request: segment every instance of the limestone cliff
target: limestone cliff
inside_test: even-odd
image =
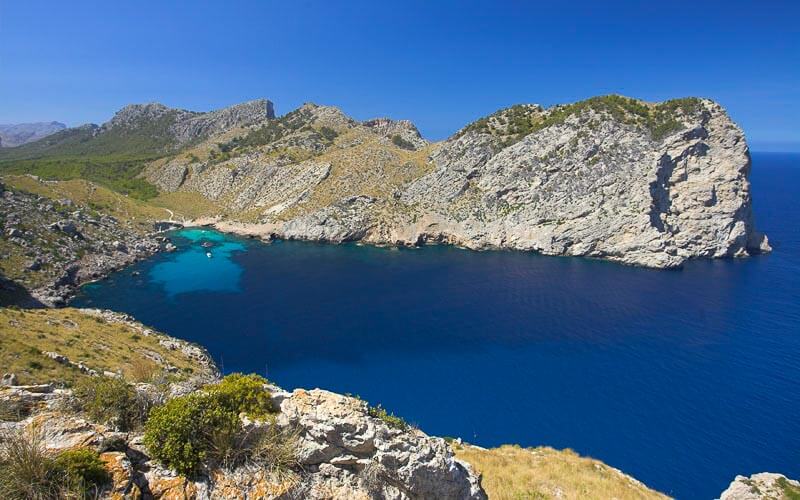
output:
[[[410,123],[379,119],[361,123],[346,117],[336,108],[307,105],[278,119],[252,126],[223,142],[209,141],[187,153],[154,163],[145,170],[145,177],[164,191],[198,193],[218,206],[206,214],[222,221],[260,223],[264,236],[337,242],[356,239],[376,244],[405,245],[444,242],[475,249],[506,248],[536,251],[544,254],[594,257],[657,268],[675,267],[692,258],[740,257],[770,250],[766,237],[757,231],[753,217],[749,174],[751,162],[744,135],[718,104],[706,99],[684,99],[652,104],[613,95],[546,109],[535,105],[515,106],[475,122],[442,143],[427,144]]]

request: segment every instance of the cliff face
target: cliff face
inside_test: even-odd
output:
[[[222,155],[212,143],[190,158],[179,156],[148,167],[145,177],[165,191],[196,191],[221,207],[210,215],[229,221],[262,223],[264,235],[335,242],[357,239],[376,244],[401,245],[446,242],[474,249],[505,248],[536,251],[544,254],[586,256],[657,268],[677,267],[690,258],[740,257],[770,250],[767,239],[755,229],[749,180],[750,157],[743,133],[717,103],[702,99],[684,99],[652,105],[615,95],[547,109],[534,105],[516,106],[477,121],[442,143],[427,145],[410,123],[381,119],[360,123],[346,118],[335,108],[308,106],[222,145]]]
[[[593,107],[572,114],[560,122],[531,133],[508,147],[498,147],[497,139],[487,132],[469,130],[444,144],[432,157],[437,170],[411,184],[399,198],[404,204],[420,207],[431,219],[424,225],[411,228],[411,238],[453,239],[471,248],[506,247],[558,255],[577,255],[606,258],[651,267],[674,267],[688,258],[742,256],[769,249],[765,238],[754,230],[749,181],[750,158],[741,130],[733,124],[719,105],[703,99],[686,108],[673,111],[674,129],[660,137],[644,129],[631,118],[616,119]]]
[[[172,137],[176,148],[195,140],[207,138],[233,128],[244,126],[274,118],[274,111],[272,102],[264,99],[258,99],[215,111],[205,112],[196,112],[170,108],[159,103],[139,104],[126,106],[115,114],[113,118],[100,129],[99,133],[111,130],[139,129],[160,121],[165,122],[167,134]]]

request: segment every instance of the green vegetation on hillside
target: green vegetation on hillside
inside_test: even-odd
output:
[[[218,161],[223,161],[231,157],[233,152],[269,145],[297,132],[306,132],[308,140],[325,145],[330,145],[339,136],[339,132],[331,127],[314,125],[315,115],[306,105],[278,118],[270,120],[259,127],[251,130],[244,135],[235,137],[225,143],[218,144],[219,153],[215,154],[213,160]]]
[[[155,334],[144,336],[136,329],[124,323],[112,323],[98,316],[88,314],[77,309],[53,309],[19,310],[8,308],[0,308],[0,364],[5,372],[16,373],[21,384],[52,383],[59,385],[72,386],[79,380],[88,376],[73,364],[58,361],[45,352],[56,352],[74,363],[83,362],[86,366],[99,372],[120,370],[125,379],[138,382],[146,381],[155,372],[164,369],[149,358],[148,353],[154,353],[179,370],[173,377],[182,378],[193,372],[196,362],[178,350],[172,350],[158,343],[161,336]]]
[[[397,146],[403,149],[410,150],[414,150],[414,144],[406,140],[399,135],[393,135],[391,138],[392,143]]]
[[[48,179],[85,179],[105,185],[121,193],[143,200],[155,197],[158,193],[156,188],[138,176],[147,162],[167,155],[174,142],[170,127],[175,120],[175,112],[168,112],[154,120],[141,120],[128,126],[118,126],[107,129],[91,126],[68,129],[34,142],[17,147],[0,150],[0,174],[32,174]]]
[[[800,500],[800,489],[787,481],[786,478],[781,477],[776,480],[777,486],[781,489],[784,496],[786,500]]]
[[[76,403],[76,407],[94,421],[100,423],[110,425],[121,430],[126,431],[138,428],[146,419],[150,406],[150,402],[140,397],[136,390],[122,378],[116,377],[100,376],[96,377],[85,377],[79,380],[72,390]],[[147,382],[152,382],[152,376],[150,380],[143,380]]]
[[[272,408],[266,379],[255,375],[230,374],[217,384],[208,386],[201,391],[174,398],[152,410],[145,426],[144,442],[154,457],[181,474],[192,476],[204,467],[229,467],[249,463],[272,469],[285,469],[294,465],[296,444],[292,433],[280,430],[274,425],[255,431],[245,429],[239,417],[242,413],[252,418],[271,418]]]
[[[32,499],[41,500],[98,498],[103,486],[110,482],[111,478],[97,452],[88,448],[75,448],[55,454],[48,451],[44,445],[39,428],[26,431],[4,431],[0,438],[0,499]]]
[[[670,100],[655,104],[648,104],[639,100],[617,95],[593,97],[576,103],[556,106],[544,111],[537,107],[529,105],[516,105],[502,110],[471,123],[461,131],[459,135],[469,132],[486,133],[501,137],[503,146],[507,146],[520,140],[527,135],[551,126],[563,123],[570,117],[590,110],[607,115],[617,122],[640,126],[647,130],[656,141],[681,127],[676,114],[691,115],[699,111],[700,100],[696,98],[686,98]]]

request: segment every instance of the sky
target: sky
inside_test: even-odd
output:
[[[558,104],[613,92],[652,101],[688,96],[708,97],[720,102],[744,129],[753,150],[800,151],[800,1],[761,0],[579,1],[317,1],[81,1],[0,0],[0,123],[58,120],[73,126],[88,122],[103,123],[125,104],[157,101],[173,107],[204,111],[262,97],[272,100],[279,115],[308,102],[337,106],[358,120],[381,116],[412,120],[428,139],[443,139],[474,119],[516,103]]]

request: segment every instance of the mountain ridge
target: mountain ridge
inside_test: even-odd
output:
[[[231,224],[257,224],[265,228],[262,236],[336,242],[355,240],[384,245],[455,244],[474,249],[508,248],[549,254],[593,257],[656,268],[677,267],[690,258],[746,256],[770,250],[767,239],[755,229],[749,185],[750,157],[744,135],[719,104],[707,99],[684,98],[652,103],[612,94],[545,108],[536,104],[510,106],[468,124],[444,141],[428,143],[410,121],[379,118],[359,122],[335,107],[309,103],[278,117],[269,100],[257,100],[205,113],[174,109],[155,103],[126,106],[101,127],[67,130],[20,148],[12,154],[0,152],[0,172],[86,178],[153,202],[189,219],[210,217]]]

